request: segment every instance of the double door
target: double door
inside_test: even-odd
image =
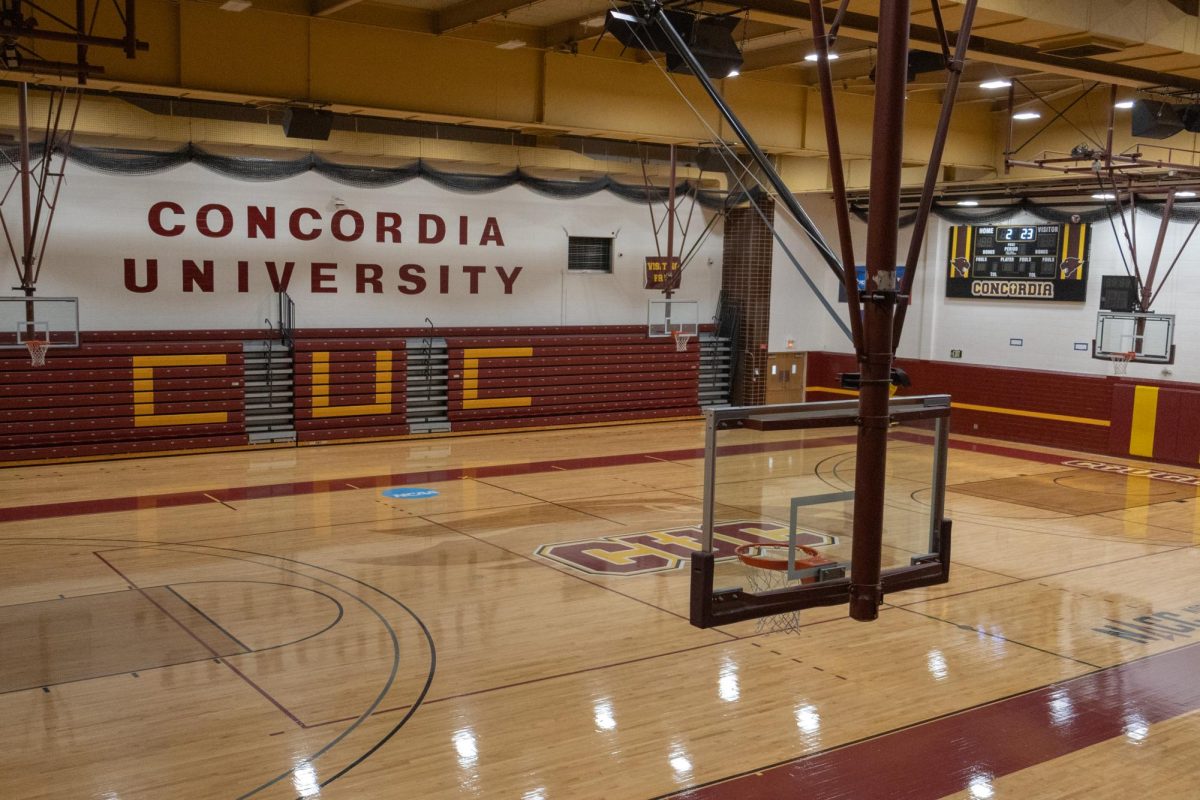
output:
[[[767,369],[766,402],[772,404],[801,403],[805,398],[805,354],[796,352],[781,352],[768,355]]]

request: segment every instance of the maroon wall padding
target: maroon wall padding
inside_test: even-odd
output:
[[[448,409],[453,430],[482,430],[512,427],[535,427],[669,416],[693,416],[699,414],[699,344],[693,339],[685,352],[679,352],[673,340],[647,337],[644,332],[579,335],[578,329],[560,335],[506,336],[448,337],[449,361]],[[469,351],[529,347],[530,356],[469,357],[474,365],[467,365]]]
[[[184,332],[85,332],[78,348],[49,350],[45,367],[32,367],[24,349],[0,350],[0,462],[82,458],[115,454],[246,445],[241,331],[192,331]],[[137,356],[181,356],[224,354],[225,364],[152,367],[150,383],[134,384],[134,361]],[[193,415],[222,413],[220,421],[200,422]],[[192,415],[173,421],[163,415]],[[152,402],[152,411],[146,411],[147,398]]]
[[[295,424],[298,442],[312,442],[404,435],[409,432],[406,417],[406,382],[407,366],[406,343],[403,338],[379,336],[377,331],[364,331],[361,338],[348,338],[343,334],[333,338],[297,340],[295,346]],[[387,413],[357,409],[353,413],[322,416],[317,413],[322,407],[334,409],[361,406],[376,406],[376,356],[379,351],[389,351],[391,355],[391,398]],[[327,384],[314,383],[314,353],[318,352],[329,353]],[[322,385],[328,386],[328,401],[322,405],[313,403],[317,388]]]
[[[1109,452],[1116,455],[1129,456],[1131,433],[1133,426],[1133,414],[1135,391],[1138,386],[1153,386],[1158,388],[1154,422],[1153,460],[1193,466],[1200,462],[1200,388],[1194,385],[1156,381],[1127,380],[1118,383],[1114,390],[1113,425],[1110,434]],[[1138,457],[1147,457],[1139,452]]]
[[[1132,425],[1132,419],[1135,383],[1119,383],[1114,387],[1111,414],[1111,424],[1107,452],[1122,455],[1128,455]]]
[[[302,328],[295,331],[294,336],[297,342],[308,339],[364,338],[365,337],[385,338],[458,337],[497,337],[579,335],[597,334],[606,335],[635,334],[645,335],[646,325],[593,325],[589,326],[520,326],[456,327],[370,328]],[[698,326],[701,332],[713,332],[715,325],[709,323]]]
[[[1167,461],[1195,466],[1200,459],[1200,391],[1159,388],[1153,454],[1155,460]]]
[[[691,416],[697,413],[695,406],[684,406],[675,408],[651,409],[641,411],[566,415],[549,417],[528,417],[517,419],[479,420],[459,422],[452,427],[455,431],[498,430],[510,428],[570,425],[636,420],[648,420],[657,418]]]
[[[902,359],[897,362],[911,377],[913,386],[899,391],[900,395],[949,394],[955,403],[1038,414],[1048,414],[1108,421],[1112,419],[1113,391],[1118,382],[1111,378],[1054,372],[1003,368]],[[1109,452],[1110,430],[1109,426],[955,407],[951,419],[951,432],[1095,452]],[[840,373],[858,371],[854,355],[815,352],[808,354],[807,397],[812,400],[845,399],[844,395],[820,392],[821,387],[840,387]]]
[[[450,345],[450,414],[452,431],[496,430],[698,415],[699,347],[693,340],[686,352],[677,352],[671,340],[647,338],[644,325],[424,328],[350,328],[300,329],[294,333],[296,438],[303,443],[402,436],[411,433],[406,416],[407,338],[443,337]],[[78,348],[50,350],[45,367],[33,368],[25,350],[0,350],[0,463],[76,459],[138,453],[246,446],[244,341],[276,338],[271,331],[210,329],[175,331],[84,331]],[[137,425],[133,393],[147,388],[134,382],[133,363],[135,356],[226,354],[225,365],[153,366],[153,415],[225,413],[220,423]],[[390,412],[314,417],[313,353],[329,352],[328,385],[332,406],[375,406],[375,358],[378,350],[393,351]],[[464,408],[463,349],[532,346],[534,356],[481,359],[477,368],[478,398],[529,397],[529,406]]]

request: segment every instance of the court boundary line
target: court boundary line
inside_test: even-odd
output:
[[[654,796],[651,800],[686,800],[698,796],[701,791],[728,783],[732,784],[742,779],[833,754],[860,745],[891,736],[897,736],[927,725],[1034,694],[1075,681],[1079,681],[1129,667],[1142,662],[1163,657],[1192,648],[1200,648],[1200,642],[1193,642],[1156,653],[1149,654],[1127,661],[1090,671],[1065,679],[1022,690],[931,717],[851,740],[847,742],[800,756],[786,759],[694,785],[685,789],[673,790],[667,793]],[[1049,759],[1034,762],[1031,766],[1046,763]],[[959,791],[967,788],[965,782]],[[993,775],[997,779],[1003,775]]]

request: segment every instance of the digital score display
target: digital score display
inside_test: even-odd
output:
[[[954,226],[950,232],[947,297],[1082,302],[1086,299],[1086,281],[1091,227],[1083,223],[1057,224],[978,226]]]

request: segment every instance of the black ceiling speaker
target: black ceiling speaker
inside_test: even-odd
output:
[[[696,17],[690,36],[683,36],[707,76],[713,79],[722,79],[741,68],[743,61],[742,55],[733,36],[733,31],[739,21],[738,17],[724,16]],[[668,71],[689,74],[693,72],[671,48],[666,51]]]
[[[1139,99],[1135,101],[1132,111],[1131,125],[1133,137],[1157,139],[1166,139],[1184,130],[1184,124],[1175,106],[1169,103]]]
[[[914,81],[917,75],[923,73],[941,71],[946,68],[943,56],[939,53],[912,50],[908,53],[906,68],[906,82],[910,83]],[[873,83],[876,79],[876,67],[872,67],[869,73],[869,78]]]
[[[604,27],[605,32],[611,34],[625,47],[651,52],[668,52],[673,49],[665,35],[654,21],[643,18],[630,6],[607,10]],[[666,14],[669,20],[685,41],[689,39],[696,16],[687,12],[667,10]]]
[[[1177,107],[1177,112],[1187,131],[1194,133],[1200,133],[1200,105],[1189,105]]]
[[[718,79],[727,77],[743,63],[742,55],[732,34],[740,18],[729,16],[703,16],[684,11],[666,10],[666,17],[687,44],[708,77]],[[677,53],[656,22],[642,18],[629,6],[607,11],[604,30],[627,47],[666,54],[667,70],[673,72],[691,74],[691,69]]]
[[[333,117],[332,112],[323,110],[299,108],[287,108],[284,113],[282,124],[285,135],[290,138],[295,138],[315,140],[328,140],[332,129]]]

